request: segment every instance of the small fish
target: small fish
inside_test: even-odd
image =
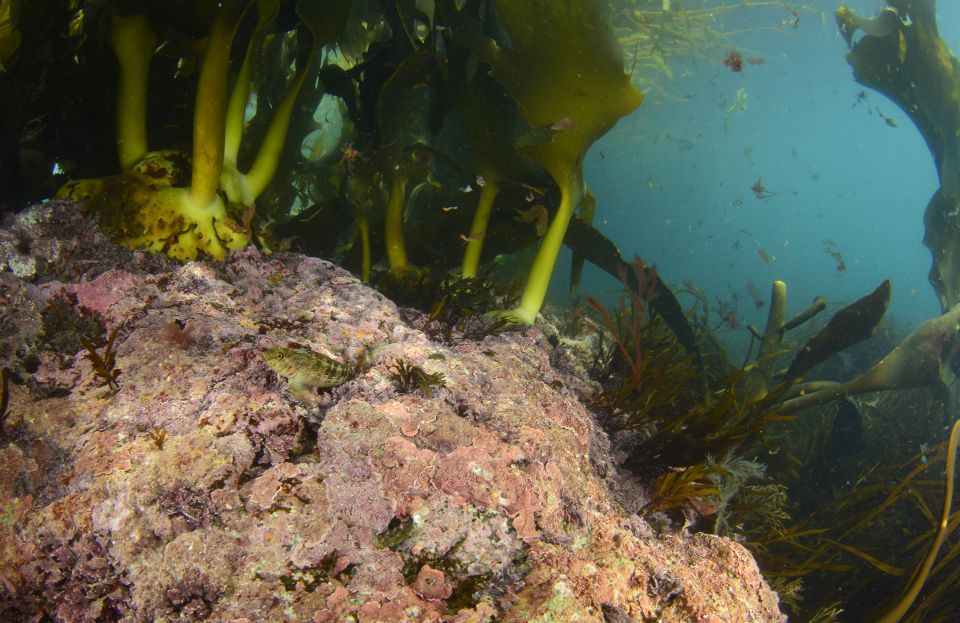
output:
[[[353,367],[306,348],[296,348],[274,347],[263,352],[262,357],[266,364],[277,374],[286,378],[293,394],[300,399],[310,398],[309,389],[334,387],[343,384],[355,374]]]
[[[459,236],[460,239],[465,242],[477,242],[482,240],[485,235],[485,231],[482,231],[472,236],[465,234],[461,233]]]
[[[457,210],[459,206],[458,206],[452,205],[454,206],[447,206],[442,208],[442,211],[446,213],[447,212],[449,212]]]
[[[466,186],[459,188],[460,191],[466,193],[471,193],[473,190],[472,186],[468,183]]]

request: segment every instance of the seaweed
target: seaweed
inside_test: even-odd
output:
[[[41,343],[52,350],[65,355],[72,356],[83,349],[82,339],[85,338],[93,343],[101,342],[106,333],[104,319],[98,312],[89,310],[79,305],[77,297],[74,293],[61,293],[53,297],[41,312],[42,324]]]
[[[100,378],[101,384],[109,387],[112,393],[119,389],[119,384],[117,380],[121,372],[116,366],[116,354],[114,347],[116,336],[116,328],[110,332],[102,356],[98,353],[92,342],[84,336],[79,339],[87,351],[83,356],[91,363],[95,375]]]
[[[460,278],[426,271],[416,273],[409,271],[401,274],[385,273],[377,278],[375,284],[380,291],[400,305],[414,309],[426,315],[417,319],[420,327],[431,339],[445,343],[467,340],[480,341],[489,336],[497,335],[515,329],[515,324],[509,318],[487,315],[489,310],[514,304],[517,298],[517,291],[511,286],[500,285],[491,278],[489,271],[477,277]]]
[[[892,284],[888,278],[880,284],[872,293],[843,308],[832,316],[827,326],[805,344],[799,351],[784,376],[784,382],[796,381],[817,364],[829,357],[872,336],[884,315],[890,301]],[[785,329],[791,328],[785,325]]]
[[[771,460],[779,479],[791,487],[791,510],[802,519],[779,530],[749,529],[746,541],[768,579],[784,581],[804,578],[813,601],[803,609],[808,614],[841,606],[848,611],[869,613],[869,620],[882,620],[892,606],[877,611],[877,593],[912,595],[916,600],[905,621],[952,620],[956,615],[954,595],[960,576],[951,563],[960,553],[956,531],[960,514],[938,516],[936,508],[944,496],[940,467],[944,459],[948,462],[947,477],[951,476],[948,442],[918,451],[912,441],[942,434],[945,414],[937,415],[932,391],[888,395],[862,407],[869,410],[864,432],[868,442],[854,460],[834,456],[842,471],[825,483],[822,476],[811,472],[810,461],[818,460],[824,441],[832,432],[832,414],[797,421],[790,433],[776,432],[784,451]],[[923,591],[900,588],[911,579],[921,577],[921,565],[930,573]],[[937,540],[945,545],[940,562],[933,565]],[[845,596],[843,605],[833,601],[838,594]],[[884,443],[871,445],[873,438]],[[911,576],[910,568],[920,569]],[[906,417],[890,418],[893,413]],[[899,439],[909,443],[890,443]]]
[[[433,398],[433,387],[445,387],[445,376],[441,373],[428,373],[420,367],[399,358],[391,369],[390,375],[399,392],[406,394],[417,391],[427,398]]]
[[[765,431],[771,424],[785,419],[771,406],[779,391],[760,401],[749,401],[744,386],[746,372],[739,370],[709,370],[705,388],[697,365],[657,317],[650,321],[638,308],[643,302],[635,297],[612,314],[595,301],[589,302],[599,316],[615,347],[601,347],[592,366],[604,389],[589,405],[609,432],[631,430],[640,433],[643,437],[625,459],[624,466],[635,471],[651,465],[691,465],[704,460],[708,455],[726,456],[737,447],[764,446]]]
[[[165,428],[155,428],[150,431],[147,434],[157,450],[162,450],[167,436]]]
[[[703,515],[713,514],[718,508],[717,497],[721,491],[710,480],[718,469],[706,463],[700,463],[686,468],[674,468],[664,473],[658,478],[649,502],[638,512],[642,515],[657,510],[666,510],[677,507],[691,505]]]

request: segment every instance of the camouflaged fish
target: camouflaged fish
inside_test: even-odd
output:
[[[293,394],[300,399],[311,398],[310,389],[335,387],[347,381],[357,373],[356,368],[306,348],[297,348],[275,347],[262,352],[262,357],[268,366],[279,375],[285,377]]]

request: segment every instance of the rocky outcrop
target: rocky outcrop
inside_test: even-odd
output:
[[[8,218],[0,235],[0,364],[11,370],[10,406],[0,441],[0,618],[13,621],[507,621],[783,621],[775,594],[764,583],[749,552],[734,542],[706,535],[659,534],[617,502],[609,483],[617,476],[606,440],[579,399],[590,383],[551,366],[551,346],[537,327],[470,341],[435,342],[417,328],[425,319],[402,310],[343,270],[323,260],[288,254],[264,257],[251,247],[223,264],[196,262],[181,266],[114,247],[70,204],[50,203]],[[291,342],[344,360],[358,359],[373,346],[374,360],[353,379],[304,403],[260,359],[262,350]],[[400,360],[444,376],[444,386],[401,394],[391,374]],[[113,332],[119,390],[104,386],[79,338],[82,334],[100,350]]]

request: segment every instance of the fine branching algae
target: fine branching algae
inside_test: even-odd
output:
[[[406,394],[417,390],[424,396],[430,399],[433,395],[432,387],[445,387],[445,376],[441,373],[428,373],[420,367],[400,359],[396,361],[390,372],[391,378],[400,393]]]
[[[116,353],[114,346],[116,335],[116,328],[110,332],[102,355],[98,353],[93,343],[85,337],[81,337],[81,342],[87,352],[83,356],[91,363],[95,375],[100,378],[101,384],[109,387],[111,391],[115,391],[120,387],[117,380],[122,371],[116,367]]]
[[[162,450],[167,436],[165,428],[155,428],[148,432],[148,437],[150,438],[157,450]]]

